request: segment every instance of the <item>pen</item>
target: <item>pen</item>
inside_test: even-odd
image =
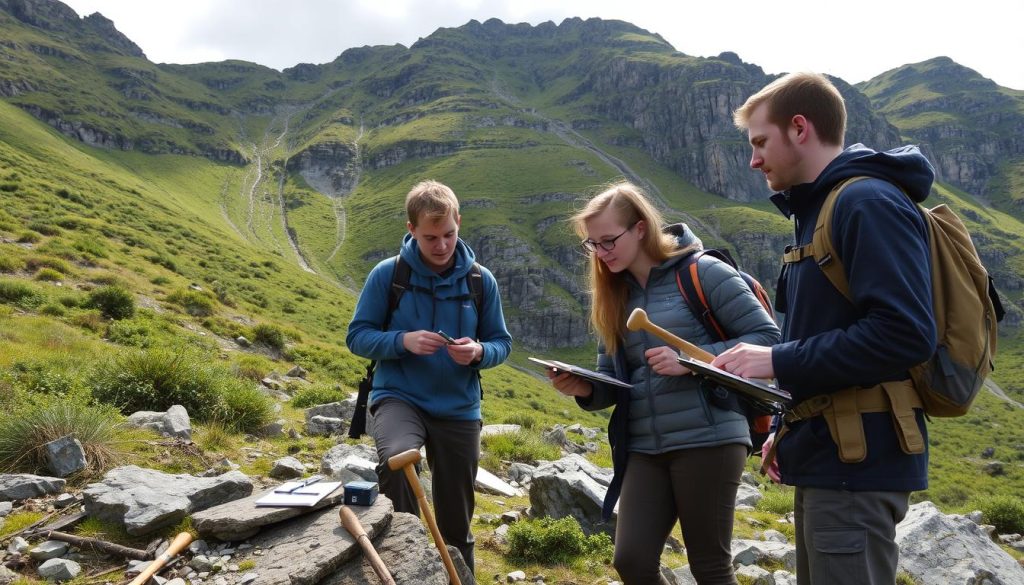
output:
[[[313,484],[323,479],[323,475],[314,475],[296,485],[286,489],[279,489],[275,490],[275,493],[284,493],[289,494],[293,493],[302,488]]]

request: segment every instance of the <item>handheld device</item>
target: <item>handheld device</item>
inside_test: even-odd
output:
[[[444,338],[447,343],[450,344],[460,345],[461,343],[457,341],[449,335],[442,330],[437,330],[437,334]]]

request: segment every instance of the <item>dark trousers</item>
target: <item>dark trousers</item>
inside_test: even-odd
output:
[[[798,585],[893,585],[896,581],[899,548],[895,543],[895,526],[904,518],[909,506],[909,492],[852,491],[797,487],[794,500]]]
[[[660,573],[660,559],[666,540],[678,519],[681,525],[683,538],[692,573],[699,585],[736,584],[732,563],[731,544],[736,494],[747,456],[747,446],[737,444],[706,448],[684,449],[657,455],[630,453],[620,498],[615,540],[614,566],[626,585],[668,584]]]
[[[471,571],[474,567],[474,539],[470,527],[475,504],[475,481],[480,453],[481,421],[447,420],[431,417],[421,410],[398,399],[387,398],[374,405],[372,431],[379,460],[377,468],[381,492],[393,501],[395,510],[420,515],[418,502],[402,470],[392,472],[386,463],[389,458],[408,450],[426,447],[427,461],[431,472],[434,513],[440,533],[445,543],[458,548]]]

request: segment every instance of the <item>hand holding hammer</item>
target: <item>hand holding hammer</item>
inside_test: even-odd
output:
[[[627,328],[632,331],[644,330],[656,336],[671,346],[675,347],[693,359],[708,363],[714,360],[715,356],[709,352],[679,337],[656,325],[650,321],[644,309],[635,308],[629,316],[626,323]]]
[[[395,581],[381,558],[376,551],[372,543],[369,539],[358,518],[351,509],[343,505],[339,511],[340,519],[342,524],[346,529],[360,545],[364,552],[371,566],[384,585],[395,585]]]

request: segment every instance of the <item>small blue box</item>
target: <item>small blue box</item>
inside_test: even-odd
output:
[[[349,505],[369,506],[374,503],[379,492],[378,484],[376,482],[362,481],[352,481],[344,484],[344,504]]]

